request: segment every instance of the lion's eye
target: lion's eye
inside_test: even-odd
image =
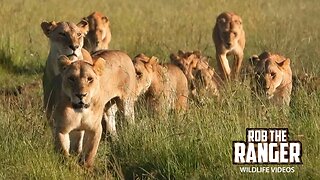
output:
[[[276,75],[276,73],[272,72],[271,75],[272,78],[274,79]]]
[[[77,33],[77,36],[80,37],[81,37],[82,34],[81,33]]]
[[[75,83],[75,78],[71,76],[71,77],[68,78],[69,81],[73,83],[74,81]]]
[[[140,71],[136,72],[136,76],[137,78],[141,78],[142,76],[142,72],[138,72]]]
[[[64,37],[66,37],[66,33],[62,32],[61,32],[58,34]]]
[[[235,35],[233,36],[237,36],[237,32],[232,33]]]
[[[92,77],[88,77],[87,79],[88,83],[92,83],[93,82],[93,78]]]

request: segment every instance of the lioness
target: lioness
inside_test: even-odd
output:
[[[255,65],[255,70],[257,74],[262,75],[262,78],[258,76],[256,80],[264,86],[264,90],[268,98],[274,103],[280,105],[289,105],[292,88],[292,73],[290,65],[290,59],[277,54],[273,54],[265,52],[258,56],[253,56],[250,60],[253,65]]]
[[[223,12],[217,17],[215,26],[214,27],[212,36],[216,49],[216,56],[219,73],[219,76],[228,81],[231,77],[236,79],[239,75],[244,54],[243,51],[245,47],[245,33],[243,29],[242,21],[241,17],[232,12]],[[229,55],[234,55],[234,63],[233,68],[231,71],[227,57]]]
[[[99,50],[104,50],[108,49],[111,38],[110,22],[107,16],[104,16],[102,13],[98,12],[93,12],[93,13],[82,19],[89,23],[89,30],[87,34],[84,39],[84,48],[90,52],[91,53],[93,53]],[[118,110],[116,105],[114,105],[109,109],[107,111],[107,116],[103,116],[106,121],[107,125],[111,122],[115,122],[115,117]],[[110,130],[108,126],[107,128],[111,134],[111,135],[116,136],[116,132],[114,131],[110,132]]]
[[[135,73],[133,65],[130,58],[126,54],[119,51],[102,52],[105,59],[98,57],[93,64],[84,60],[73,61],[65,56],[59,57],[59,65],[61,74],[55,78],[53,96],[55,104],[49,104],[51,105],[55,136],[55,146],[57,150],[62,150],[63,154],[69,156],[70,145],[74,139],[69,137],[70,133],[74,131],[84,131],[83,147],[81,159],[85,167],[92,167],[101,136],[102,131],[101,120],[106,104],[112,99],[114,99],[126,116],[130,116],[130,118],[134,118],[134,95],[136,82],[135,81]]]
[[[91,62],[91,57],[88,51],[82,48],[83,44],[83,39],[85,35],[88,31],[88,22],[83,20],[76,25],[70,22],[54,22],[56,21],[48,22],[42,22],[41,25],[43,32],[49,39],[50,45],[50,49],[48,57],[46,62],[44,75],[43,76],[44,103],[44,107],[47,108],[48,106],[48,100],[50,96],[53,82],[53,78],[61,73],[58,67],[57,59],[62,55],[66,55],[75,60],[78,59],[85,59]],[[47,113],[47,118],[49,119],[50,114]],[[52,112],[50,110],[46,112]]]
[[[87,35],[84,40],[84,48],[88,50],[88,51],[92,53],[99,50],[108,49],[111,38],[110,22],[108,18],[108,17],[99,12],[93,12],[93,13],[83,19],[89,22],[89,31]]]
[[[134,65],[136,71],[137,79],[137,94],[140,95],[145,93],[147,101],[156,113],[161,113],[165,112],[170,109],[183,110],[187,109],[188,105],[188,83],[186,78],[182,71],[176,66],[172,64],[168,64],[160,65],[157,58],[153,56],[150,58],[143,54],[139,54],[133,59]]]
[[[116,131],[115,114],[118,109],[122,113],[129,124],[134,124],[134,109],[132,108],[137,98],[136,89],[136,75],[134,66],[130,57],[126,53],[116,50],[99,50],[92,54],[93,62],[100,58],[105,59],[108,65],[109,70],[113,73],[109,78],[109,83],[113,83],[109,86],[114,89],[118,88],[121,90],[117,91],[111,92],[117,95],[106,105],[107,115],[109,117],[105,117],[107,130],[111,133],[112,136],[117,136]],[[114,101],[117,105],[115,107]]]
[[[171,54],[170,57],[172,63],[177,65],[183,71],[187,78],[190,86],[191,94],[194,96],[203,89],[210,92],[213,95],[219,97],[219,92],[218,88],[219,84],[218,78],[213,68],[209,66],[208,59],[207,57],[202,56],[200,52],[198,51],[188,52],[184,52],[180,50],[179,50],[177,54]]]

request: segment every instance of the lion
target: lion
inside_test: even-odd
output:
[[[109,102],[108,103],[106,108],[107,112],[106,111],[107,115],[104,115],[104,119],[106,122],[106,130],[115,138],[117,138],[116,127],[115,117],[115,113],[119,110],[125,117],[129,124],[134,124],[134,111],[130,108],[126,108],[126,105],[132,107],[137,98],[136,89],[136,75],[134,66],[132,61],[130,57],[125,53],[118,50],[100,50],[93,53],[92,56],[93,62],[100,58],[105,59],[113,69],[119,70],[113,74],[112,79],[116,79],[121,80],[122,78],[122,83],[118,84],[118,88],[122,88],[128,95],[126,104],[121,101],[117,100],[118,97]],[[117,83],[113,83],[114,85]]]
[[[250,58],[251,63],[255,66],[256,78],[257,83],[259,83],[264,87],[263,90],[268,98],[275,104],[280,105],[290,105],[292,86],[292,73],[290,65],[290,59],[280,55],[267,52],[265,52],[258,56],[256,55]]]
[[[269,52],[267,52],[265,51],[258,56],[258,55],[254,55],[249,58],[248,74],[250,75],[252,80],[251,83],[251,90],[259,95],[264,95],[265,93],[265,81],[264,77],[265,69],[265,62],[268,58],[272,56],[273,55]]]
[[[177,54],[171,54],[170,57],[172,63],[177,65],[183,71],[186,76],[188,80],[189,86],[190,84],[191,95],[195,96],[203,89],[213,95],[217,97],[219,97],[219,85],[220,83],[216,73],[214,69],[210,66],[208,62],[208,58],[201,55],[201,52],[198,51],[186,52],[179,50]]]
[[[216,49],[216,53],[217,65],[220,77],[225,80],[229,80],[232,78],[236,79],[239,76],[243,59],[244,53],[243,53],[245,46],[245,33],[243,28],[242,21],[241,17],[236,14],[232,12],[223,12],[217,17],[215,26],[214,27],[212,36]],[[234,65],[231,71],[227,57],[227,56],[232,55],[234,56]]]
[[[65,55],[75,60],[78,59],[85,59],[89,61],[93,61],[89,52],[82,48],[83,44],[84,37],[89,30],[89,26],[87,21],[82,20],[81,22],[77,24],[77,25],[71,22],[54,22],[56,21],[48,22],[42,22],[41,25],[43,32],[49,39],[50,45],[50,49],[48,57],[46,63],[43,78],[44,102],[44,107],[47,108],[49,98],[51,93],[53,81],[54,77],[60,74],[58,65],[57,60],[61,55]],[[51,115],[47,113],[47,119]],[[50,112],[51,110],[47,111]]]
[[[100,53],[100,57],[96,56],[94,63],[84,60],[78,60],[74,61],[65,56],[61,56],[58,61],[61,74],[55,78],[54,84],[53,97],[55,99],[54,104],[50,104],[52,111],[52,115],[55,139],[55,150],[62,151],[65,156],[70,156],[70,145],[78,140],[71,137],[72,131],[84,131],[83,146],[81,153],[81,161],[85,167],[89,168],[93,166],[95,156],[97,152],[102,131],[101,121],[104,110],[110,101],[114,100],[125,116],[132,120],[134,119],[134,105],[136,80],[134,67],[130,58],[126,54],[119,51],[105,51]]]
[[[108,17],[99,12],[94,12],[82,20],[86,20],[89,24],[89,31],[84,40],[84,48],[90,52],[91,53],[92,53],[99,50],[108,49],[111,38],[110,22],[108,18]]]
[[[111,40],[111,36],[110,23],[108,17],[99,12],[94,12],[88,16],[83,18],[83,20],[87,21],[89,24],[89,30],[87,34],[84,38],[84,48],[90,52],[91,53],[93,53],[100,50],[106,50],[109,48],[109,44]],[[115,120],[116,113],[118,110],[116,105],[114,105],[107,111],[107,115],[104,116],[104,120],[106,120],[106,123],[109,124],[108,121],[110,122],[110,121],[114,122]],[[115,138],[116,134],[114,131],[110,132],[113,137]]]
[[[176,65],[172,64],[166,64],[160,65],[157,58],[153,56],[150,58],[143,54],[138,54],[133,60],[134,66],[136,71],[137,79],[137,95],[145,94],[146,100],[156,113],[160,114],[169,111],[167,110],[185,111],[188,107],[188,84],[187,79],[184,74]]]

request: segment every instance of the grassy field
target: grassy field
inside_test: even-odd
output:
[[[248,80],[244,83],[234,83],[231,87],[227,87],[219,103],[210,99],[201,105],[191,102],[190,109],[184,116],[172,114],[165,118],[149,116],[144,107],[139,105],[136,110],[136,124],[131,127],[124,127],[119,130],[119,141],[114,143],[106,141],[101,143],[93,172],[89,172],[78,166],[76,156],[64,161],[54,152],[51,134],[45,118],[42,103],[42,88],[37,86],[17,97],[2,93],[0,99],[0,179],[135,179],[292,179],[320,179],[320,92],[310,91],[305,87],[300,88],[293,94],[291,106],[285,111],[279,110],[257,96],[252,96]],[[40,82],[49,47],[48,41],[40,27],[41,21],[68,21],[77,22],[94,11],[100,11],[107,15],[111,22],[112,40],[109,48],[123,50],[132,57],[141,52],[159,57],[163,62],[169,60],[169,54],[180,50],[200,50],[206,55],[214,57],[215,51],[211,36],[216,16],[223,11],[235,11],[242,17],[247,39],[245,51],[245,65],[249,56],[260,53],[265,50],[282,54],[290,58],[294,74],[307,73],[320,76],[320,22],[316,17],[320,16],[320,8],[318,0],[301,1],[297,0],[276,1],[248,0],[244,1],[232,0],[227,1],[207,0],[178,0],[174,1],[120,0],[101,1],[71,0],[67,1],[53,0],[42,1],[30,0],[3,0],[0,4],[0,92],[18,85]],[[245,130],[249,127],[289,127],[290,140],[300,140],[303,146],[303,165],[289,165],[295,167],[295,173],[262,173],[258,174],[240,173],[239,166],[232,165],[232,141],[245,140]],[[210,65],[215,65],[215,59],[211,60]]]

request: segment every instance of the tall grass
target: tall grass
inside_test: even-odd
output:
[[[293,179],[319,178],[320,130],[319,126],[320,112],[320,96],[318,91],[311,92],[302,87],[295,92],[289,109],[282,111],[267,103],[263,98],[251,94],[250,84],[247,79],[244,83],[236,83],[225,90],[220,102],[210,99],[199,105],[191,101],[190,110],[184,115],[169,114],[166,118],[152,116],[147,113],[145,105],[141,104],[136,107],[137,122],[134,126],[119,128],[119,142],[102,141],[100,145],[95,168],[91,173],[78,166],[76,156],[64,161],[58,154],[54,153],[50,129],[45,119],[42,104],[42,89],[36,89],[17,97],[4,94],[0,96],[0,179],[102,179],[119,178],[162,179],[266,179],[274,178]],[[243,17],[247,40],[245,54],[245,62],[248,57],[266,50],[282,54],[290,58],[294,74],[307,72],[319,76],[320,38],[320,23],[317,18],[320,14],[320,8],[316,0],[302,1],[294,0],[280,1],[272,0],[268,1],[254,0],[241,1],[189,0],[168,1],[164,0],[154,1],[141,0],[131,1],[96,1],[74,0],[66,1],[52,0],[44,1],[22,0],[4,0],[0,5],[0,20],[1,24],[0,39],[0,90],[35,81],[40,81],[42,74],[41,70],[46,60],[49,48],[48,40],[42,32],[40,26],[41,21],[69,21],[76,22],[93,11],[100,11],[107,15],[111,21],[112,39],[110,48],[124,50],[132,57],[141,52],[159,57],[163,61],[168,61],[169,54],[178,50],[200,50],[206,55],[214,57],[215,53],[211,35],[216,16],[223,11],[234,11]],[[295,166],[297,172],[285,174],[244,174],[239,172],[239,167],[232,164],[232,141],[245,139],[245,131],[246,127],[289,127],[290,140],[300,140],[303,146],[303,165]],[[215,67],[215,58],[209,63]]]

